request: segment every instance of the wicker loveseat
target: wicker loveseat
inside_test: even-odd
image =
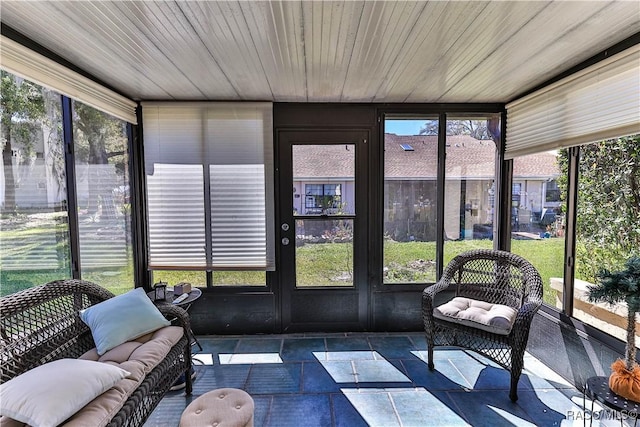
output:
[[[179,307],[169,304],[159,305],[155,314],[166,326],[125,343],[101,354],[97,352],[92,331],[80,318],[80,311],[97,305],[114,297],[112,293],[93,283],[80,280],[62,280],[35,287],[0,298],[0,384],[9,388],[9,381],[37,368],[62,362],[83,363],[103,369],[116,369],[129,374],[87,404],[61,424],[67,426],[126,426],[141,426],[164,395],[182,374],[191,370],[190,324],[188,314]],[[25,424],[3,415],[0,419],[0,426],[19,426]],[[191,376],[185,374],[187,395],[191,393]]]
[[[515,254],[503,251],[479,249],[466,252],[457,256],[448,264],[439,282],[423,291],[423,317],[428,349],[428,365],[430,370],[434,369],[433,356],[434,346],[456,346],[473,350],[484,355],[511,372],[510,395],[512,402],[517,400],[517,386],[524,364],[524,356],[532,320],[542,303],[543,287],[539,273],[527,260]],[[439,292],[452,292],[454,299],[447,301],[436,301]]]

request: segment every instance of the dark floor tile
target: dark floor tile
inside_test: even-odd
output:
[[[327,337],[326,340],[327,347],[327,351],[331,352],[346,351],[370,351],[371,349],[368,340],[366,336],[359,336],[347,339],[339,337]]]
[[[346,397],[341,393],[337,394],[330,394],[331,397],[333,421],[332,425],[336,427],[365,427],[369,426],[362,416]]]
[[[218,388],[235,388],[244,389],[250,370],[250,366],[246,365],[221,365],[214,368],[210,367],[206,367],[198,368],[198,375],[195,380],[193,386],[195,391],[203,393]]]
[[[464,379],[456,372],[456,382],[450,377],[437,370],[430,371],[426,363],[419,360],[404,360],[402,363],[408,376],[416,387],[423,387],[431,391],[444,390],[463,390]]]
[[[281,427],[324,427],[331,426],[331,410],[329,396],[326,394],[307,394],[303,395],[279,396],[274,396],[270,412],[266,422],[264,426]]]
[[[471,425],[481,427],[494,427],[533,426],[537,425],[546,426],[549,424],[538,424],[517,404],[512,402],[509,398],[507,393],[498,393],[482,391],[475,391],[471,392],[461,391],[449,391],[447,394],[459,410],[461,416],[463,416]]]
[[[204,350],[200,351],[196,351],[199,353],[210,354],[213,354],[214,364],[219,362],[218,354],[230,354],[234,352],[239,341],[239,339],[232,338],[228,338],[224,339],[207,337],[198,337],[198,341]],[[194,347],[194,351],[199,349],[196,347]]]
[[[510,372],[504,369],[487,366],[477,367],[479,366],[471,366],[454,362],[455,365],[470,383],[473,390],[508,390],[510,387],[510,383],[511,379]]]
[[[252,396],[254,403],[254,426],[257,427],[263,426],[266,424],[269,413],[271,408],[273,397],[269,395],[270,396]]]
[[[276,338],[241,338],[234,352],[241,354],[244,353],[280,353],[282,344],[282,339]]]
[[[552,426],[560,425],[566,419],[570,419],[572,414],[584,414],[582,406],[582,394],[577,392],[572,393],[574,402],[564,394],[565,390],[561,391],[553,389],[547,389],[543,390],[519,390],[517,403],[528,415],[531,419],[535,420],[537,425]],[[573,403],[578,401],[579,404]]]
[[[372,349],[376,351],[382,356],[388,360],[391,359],[406,359],[412,357],[411,351],[415,350],[413,343],[407,336],[387,336],[377,337],[373,337],[369,337],[369,342]]]
[[[427,348],[426,337],[424,333],[420,332],[421,333],[415,333],[407,335],[412,342],[415,349],[420,350],[427,350]]]
[[[174,392],[174,393],[165,395],[161,402],[152,413],[144,424],[144,427],[159,427],[178,426],[182,414],[187,405],[191,402],[192,398],[188,397],[183,393]]]
[[[286,393],[300,393],[301,389],[301,377],[302,363],[287,363],[285,364],[277,364],[253,365],[250,370],[245,390],[250,394],[256,394],[260,395]]]
[[[318,362],[304,362],[302,366],[302,391],[305,393],[331,393],[340,391],[340,384],[337,383],[327,371],[323,365]]]
[[[324,338],[297,338],[293,339],[284,339],[281,352],[281,357],[283,361],[315,361],[317,360],[313,353],[314,352],[324,352],[326,349]]]
[[[519,384],[519,401],[515,405],[508,398],[510,373],[475,353],[447,347],[437,348],[434,355],[435,371],[429,371],[426,361],[426,344],[423,333],[388,333],[322,334],[287,335],[272,337],[198,337],[206,352],[214,355],[214,365],[195,365],[196,376],[192,396],[186,396],[184,390],[167,393],[146,423],[145,427],[176,427],[184,408],[197,397],[216,388],[228,387],[243,389],[253,396],[255,406],[254,426],[315,426],[332,427],[387,426],[400,425],[404,426],[471,425],[475,426],[528,425],[549,426],[572,423],[566,416],[581,412],[581,394],[538,361],[528,356]],[[283,363],[220,364],[218,354],[238,354],[274,353],[282,355]]]

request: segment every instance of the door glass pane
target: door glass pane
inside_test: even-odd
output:
[[[419,283],[436,282],[436,250],[437,198],[438,120],[425,117],[421,119],[385,119],[384,153],[384,248],[383,280],[385,284],[398,283]]]
[[[293,197],[294,215],[325,216],[355,215],[355,147],[352,143],[343,145],[296,145],[292,146],[293,178]],[[309,219],[295,220],[296,270],[296,286],[301,287],[353,286],[353,219]]]
[[[79,231],[81,270],[82,278],[95,282],[117,294],[125,292],[134,288],[132,250],[131,209],[130,200],[128,139],[126,129],[127,123],[79,102],[74,102],[74,134]]]
[[[2,71],[2,159],[0,178],[0,293],[5,295],[53,280],[71,276],[65,164],[62,135],[61,98],[59,94],[8,73]]]
[[[293,175],[293,197],[294,215],[355,215],[355,147],[352,143],[342,145],[294,145],[292,149]]]
[[[446,266],[453,257],[465,251],[473,249],[492,249],[493,245],[495,190],[495,167],[496,143],[499,139],[500,117],[459,117],[447,120],[444,225],[444,265]]]
[[[296,247],[296,287],[320,287],[353,286],[353,220],[347,219],[324,220],[320,219],[299,219],[295,221],[296,231],[295,243]]]

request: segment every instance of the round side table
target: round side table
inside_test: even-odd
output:
[[[179,303],[175,303],[175,305],[179,306],[186,311],[188,311],[194,301],[201,297],[202,291],[198,288],[192,288],[192,290],[188,293],[188,297]],[[155,292],[151,291],[147,293],[148,297],[155,303],[168,303],[173,304],[174,298],[173,289],[166,289],[166,300],[155,300]],[[200,351],[204,350],[191,330],[191,336],[193,337],[194,343],[191,344],[197,346]]]
[[[634,418],[634,427],[636,426],[640,412],[640,403],[626,399],[614,393],[609,387],[609,378],[604,376],[595,376],[587,379],[583,397],[583,406],[586,410],[586,396],[592,400],[591,407],[590,427],[594,418],[594,403],[596,400],[602,404],[607,408],[618,412],[622,427],[624,418]],[[610,419],[599,415],[598,419]],[[584,417],[584,423],[586,426],[586,417]]]

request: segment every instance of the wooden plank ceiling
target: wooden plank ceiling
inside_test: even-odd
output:
[[[134,100],[259,100],[288,102],[507,102],[556,75],[640,31],[640,2],[634,1],[383,1],[3,1],[0,5],[0,20],[5,24],[47,48]]]

